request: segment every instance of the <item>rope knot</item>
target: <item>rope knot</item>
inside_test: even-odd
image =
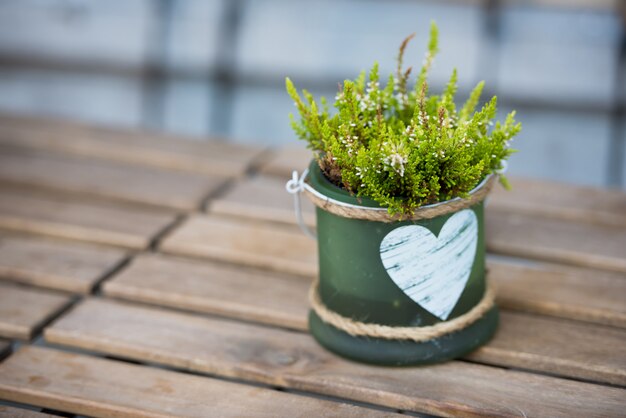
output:
[[[305,235],[313,239],[316,239],[316,234],[308,228],[302,216],[300,195],[305,189],[305,180],[309,172],[308,168],[303,171],[301,176],[298,176],[298,171],[294,170],[292,173],[292,178],[285,184],[286,191],[294,196],[294,209],[297,221],[300,228]]]
[[[292,178],[286,183],[285,187],[288,193],[293,194],[301,193],[304,189],[304,182],[308,174],[308,169],[305,169],[300,177],[298,175],[298,171],[294,170],[292,173]]]

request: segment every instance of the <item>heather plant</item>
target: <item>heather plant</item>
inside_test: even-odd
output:
[[[438,49],[438,27],[432,22],[427,54],[417,77],[410,88],[411,66],[404,70],[403,61],[406,47],[414,35],[407,37],[401,44],[397,58],[397,71],[386,79],[386,84],[381,86],[378,63],[375,63],[367,76],[364,71],[354,80],[345,80],[336,97],[332,114],[324,97],[317,103],[312,94],[303,89],[303,99],[289,78],[286,79],[286,87],[299,112],[299,121],[290,114],[292,126],[297,136],[306,141],[322,171],[329,181],[353,194],[373,199],[392,213],[408,214],[420,206],[465,196],[488,175],[501,169],[504,161],[514,152],[509,146],[511,139],[521,130],[521,125],[514,120],[515,112],[508,114],[503,123],[495,122],[497,98],[493,97],[476,111],[484,85],[482,81],[476,85],[466,102],[458,110],[454,100],[457,89],[457,73],[455,69],[441,95],[429,95],[427,77]],[[501,175],[501,180],[506,187],[506,179]]]

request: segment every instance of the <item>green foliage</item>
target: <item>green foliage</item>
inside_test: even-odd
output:
[[[488,101],[480,110],[476,111],[484,85],[482,81],[476,86],[463,106],[457,111],[454,100],[457,89],[457,74],[455,69],[442,95],[429,95],[427,79],[428,73],[438,49],[438,27],[432,23],[427,54],[412,90],[408,88],[411,69],[403,70],[404,51],[413,34],[402,42],[397,59],[397,73],[389,76],[383,89],[380,84],[378,63],[374,64],[367,77],[363,71],[355,81],[345,80],[334,101],[335,112],[331,115],[324,99],[320,108],[310,93],[303,89],[303,99],[289,78],[285,79],[287,91],[294,101],[300,115],[299,121],[290,114],[293,130],[315,153],[319,166],[330,181],[354,194],[372,198],[393,213],[407,214],[423,205],[465,196],[488,175],[502,168],[502,161],[515,151],[508,147],[510,141],[522,127],[514,121],[515,112],[510,113],[503,123],[492,121],[496,114],[496,96]]]

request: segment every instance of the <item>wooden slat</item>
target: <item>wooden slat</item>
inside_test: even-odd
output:
[[[310,276],[315,274],[317,270],[317,244],[299,231],[271,224],[210,215],[193,215],[167,237],[161,245],[161,250],[173,254],[208,258],[240,263],[292,273]]]
[[[619,329],[592,324],[585,324],[565,320],[501,311],[500,325],[494,339],[468,357],[472,360],[509,367],[515,367],[551,373],[558,375],[626,386],[626,352],[623,345],[626,340],[626,331]]]
[[[488,261],[489,277],[496,283],[498,304],[509,309],[517,310],[626,328],[626,274],[558,265],[539,262],[516,262],[501,260],[490,257]]]
[[[621,191],[572,185],[549,181],[517,178],[513,178],[509,180],[512,185],[512,190],[508,191],[501,187],[494,187],[489,198],[488,207],[502,211],[544,216],[586,223],[591,222],[602,224],[626,227],[626,193]]]
[[[446,416],[489,416],[612,417],[622,415],[626,405],[626,390],[461,362],[450,362],[434,366],[411,368],[391,368],[370,366],[343,360],[324,350],[309,335],[222,320],[196,317],[185,314],[103,300],[90,299],[84,302],[68,315],[46,330],[46,339],[53,343],[64,344],[133,359],[140,359],[198,371],[239,378],[378,404],[400,409]]]
[[[525,257],[622,272],[626,272],[626,227],[620,227],[568,221],[546,218],[530,215],[507,213],[496,210],[489,210],[486,219],[486,238],[488,250],[494,253],[521,257]]]
[[[194,140],[160,133],[109,129],[72,122],[5,115],[0,116],[0,143],[31,147],[38,149],[51,150],[101,159],[126,162],[140,165],[173,169],[212,175],[239,176],[249,169],[263,153],[261,148],[241,145],[215,140]]]
[[[265,174],[277,176],[286,181],[292,177],[292,173],[295,169],[300,173],[309,166],[310,161],[313,159],[313,155],[312,151],[306,149],[302,146],[288,146],[276,150],[271,157],[267,158],[265,162],[260,166],[259,171]]]
[[[311,280],[300,277],[267,272],[208,262],[200,262],[156,255],[142,255],[135,258],[127,268],[104,284],[103,290],[106,295],[132,300],[200,312],[258,321],[265,323],[303,330],[307,327],[306,317],[308,310],[306,295]]]
[[[173,259],[160,256],[146,256],[138,259],[125,271],[105,285],[105,294],[132,300],[202,312],[214,313],[235,318],[302,330],[307,330],[307,280],[236,271],[235,269]],[[500,330],[494,344],[496,348],[503,346],[506,350],[489,351],[483,358],[488,364],[492,351],[495,364],[504,364],[513,367],[525,367],[545,372],[559,372],[566,376],[611,383],[626,385],[626,354],[618,354],[621,339],[626,340],[626,331],[593,325],[572,323],[560,320],[548,319],[542,322],[533,316],[504,312]],[[512,337],[520,323],[526,323],[526,335],[530,332],[533,338],[528,340]],[[541,359],[533,364],[520,363],[521,359]],[[564,339],[554,338],[555,334],[561,336],[567,335],[568,347],[563,346]],[[571,365],[562,369],[562,364]]]
[[[26,340],[30,339],[50,318],[57,314],[68,305],[71,299],[69,296],[53,293],[48,291],[31,288],[27,288],[7,283],[0,282],[0,336],[8,338],[14,338]]]
[[[53,418],[56,416],[31,410],[14,408],[15,407],[4,406],[0,405],[0,418]]]
[[[293,198],[285,189],[286,180],[268,176],[258,176],[240,180],[223,195],[211,200],[208,210],[213,213],[277,222],[284,222],[292,224],[296,221]],[[303,197],[301,201],[304,221],[310,226],[315,225],[315,209],[311,202]]]
[[[14,189],[0,186],[0,229],[41,234],[90,242],[108,244],[137,249],[145,248],[155,236],[175,219],[174,213],[124,206],[106,202],[86,202],[65,197]]]
[[[43,188],[56,191],[78,193],[87,196],[116,199],[127,202],[144,204],[182,210],[191,210],[199,208],[204,199],[225,183],[225,178],[198,174],[136,166],[123,163],[100,161],[83,157],[69,156],[19,148],[6,148],[0,148],[0,182],[23,186]]]
[[[63,241],[21,236],[0,235],[0,277],[10,280],[42,287],[78,293],[89,293],[97,282],[121,263],[126,257],[126,253],[121,250],[106,247]]]
[[[242,416],[257,417],[281,416],[298,417],[316,416],[341,417],[379,417],[396,415],[345,404],[280,392],[266,388],[250,386],[208,378],[102,359],[44,348],[26,346],[0,365],[0,397],[14,401],[39,405],[48,408],[97,417],[238,417]]]

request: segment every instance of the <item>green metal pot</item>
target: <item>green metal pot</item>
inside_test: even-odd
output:
[[[389,223],[347,218],[317,208],[317,230],[319,253],[319,292],[321,300],[327,308],[356,321],[394,326],[427,326],[458,317],[473,308],[482,298],[485,291],[485,251],[483,205],[482,201],[467,209],[426,220],[393,222]],[[320,344],[339,355],[362,362],[384,365],[411,365],[435,363],[461,356],[475,349],[490,339],[497,327],[498,313],[495,306],[481,318],[462,330],[428,341],[417,343],[412,341],[352,336],[323,321],[312,309],[309,316],[310,331]],[[364,198],[358,199],[329,182],[313,160],[309,168],[309,185],[319,193],[340,202],[372,208],[379,207],[376,202]],[[415,294],[410,292],[420,286],[406,286],[406,280],[416,270],[433,272],[430,280],[431,288],[424,286]],[[428,240],[437,247],[426,258],[420,258],[425,249],[419,246]],[[460,278],[449,285],[435,276],[445,270],[449,273],[443,281],[456,277]],[[455,246],[463,251],[446,251],[446,247]],[[458,289],[456,294],[442,296],[451,289]],[[449,226],[453,224],[459,225],[458,231]],[[427,228],[403,228],[412,225]],[[440,259],[447,254],[450,260]]]

